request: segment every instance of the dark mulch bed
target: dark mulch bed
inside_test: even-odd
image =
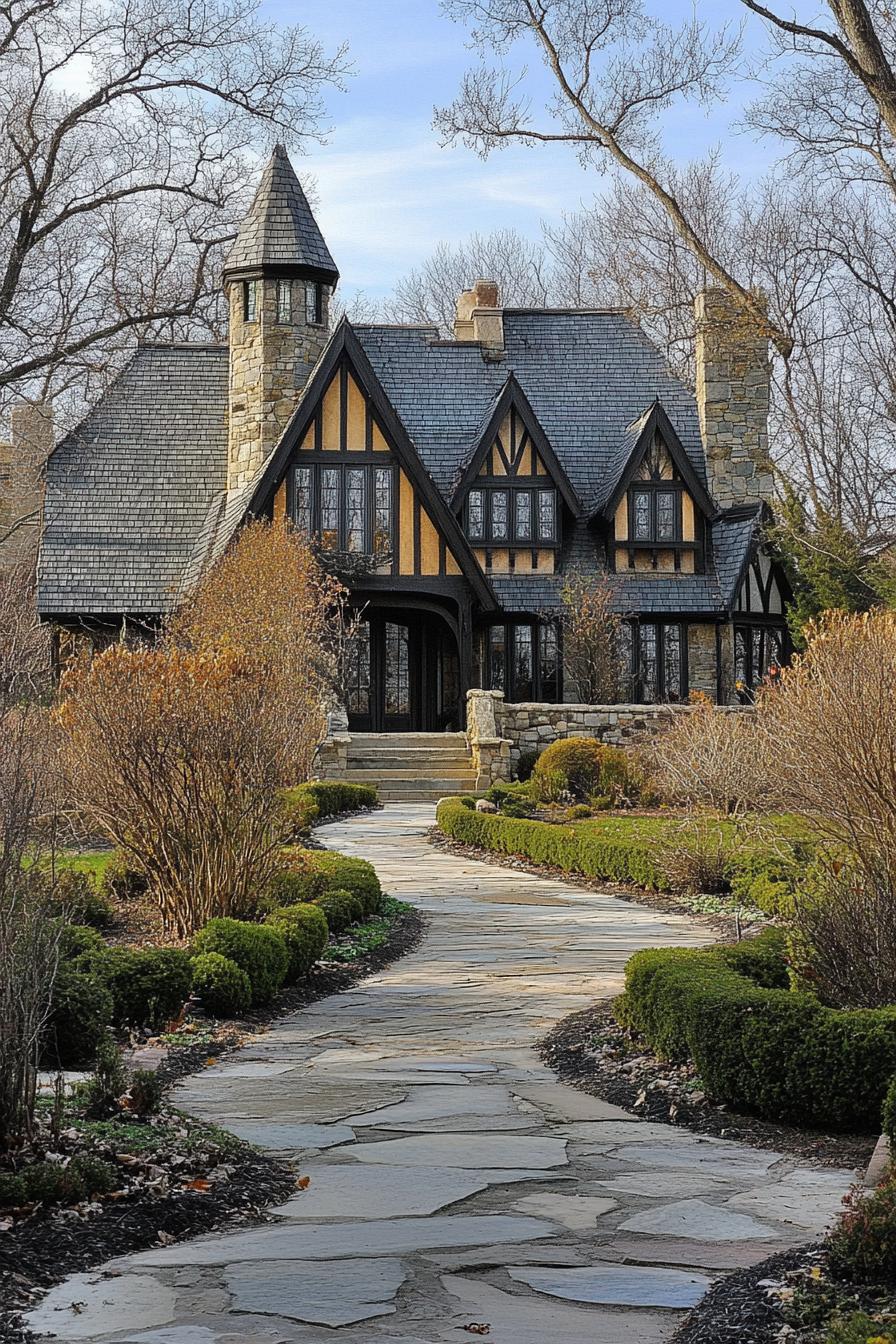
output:
[[[736,902],[722,898],[692,898],[667,892],[651,891],[634,885],[587,877],[545,864],[535,864],[524,858],[496,853],[482,847],[461,843],[447,836],[434,826],[427,835],[434,848],[457,857],[473,859],[494,866],[556,880],[577,888],[612,894],[620,899],[662,911],[685,915],[711,929],[720,941],[736,940],[740,936],[741,926],[735,913]],[[753,927],[757,928],[767,921],[758,913]]]
[[[821,1165],[865,1169],[878,1136],[834,1134],[796,1128],[736,1113],[705,1098],[693,1065],[673,1065],[656,1058],[643,1041],[623,1030],[613,1017],[611,1005],[605,1001],[565,1018],[538,1044],[542,1057],[558,1074],[562,1080],[625,1109],[646,1120],[682,1126],[699,1133],[734,1140],[760,1148],[772,1149]]]
[[[229,1162],[233,1169],[227,1181],[206,1191],[179,1191],[160,1196],[143,1191],[91,1209],[87,1215],[39,1213],[0,1233],[0,1344],[29,1344],[34,1339],[23,1327],[15,1309],[24,1309],[47,1289],[70,1274],[87,1269],[110,1258],[177,1241],[224,1226],[265,1221],[264,1208],[284,1201],[295,1189],[296,1174],[290,1165],[241,1144]],[[384,943],[348,965],[324,965],[316,968],[302,984],[282,992],[271,1006],[254,1011],[244,1022],[219,1024],[198,1022],[176,1034],[158,1069],[167,1085],[190,1074],[244,1042],[248,1035],[264,1031],[272,1021],[327,996],[343,992],[415,948],[425,935],[426,922],[422,913],[410,908],[398,914]]]

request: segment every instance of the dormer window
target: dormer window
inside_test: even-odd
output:
[[[257,321],[258,303],[258,293],[259,283],[256,279],[243,282],[243,318],[245,322],[253,322]]]
[[[558,540],[556,491],[552,488],[540,487],[508,487],[491,485],[470,489],[466,503],[466,534],[471,541],[498,546],[553,546]]]
[[[323,288],[321,283],[316,281],[310,281],[305,283],[305,319],[307,324],[319,326],[323,324]]]
[[[665,483],[661,486],[639,482],[629,491],[629,536],[635,542],[649,544],[673,544],[682,537],[682,493],[680,489],[670,487]]]

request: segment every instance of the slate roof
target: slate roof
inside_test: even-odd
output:
[[[278,144],[264,170],[252,204],[241,225],[224,267],[224,274],[273,266],[307,270],[319,273],[320,277],[335,285],[339,277],[339,272],[314,217],[304,192],[283,146]]]
[[[242,493],[226,494],[228,367],[227,346],[142,346],[92,414],[58,446],[48,462],[45,529],[39,575],[39,608],[45,615],[163,613],[224,548],[245,515],[265,467]],[[512,370],[586,510],[602,495],[645,411],[659,398],[701,482],[707,478],[693,394],[669,373],[638,327],[621,312],[505,311],[506,356],[485,360],[479,345],[442,341],[434,328],[358,325],[354,330],[386,394],[446,502],[450,502],[461,469]],[[710,570],[705,575],[614,575],[620,612],[716,615],[729,607],[762,510],[732,510],[713,521]],[[505,610],[535,613],[559,608],[563,575],[487,575],[493,591]],[[563,565],[588,569],[602,564],[599,531],[582,517],[570,525],[564,538]]]
[[[59,615],[76,613],[154,615],[168,609],[181,584],[212,505],[226,490],[227,446],[228,351],[226,345],[141,346],[93,412],[56,447],[47,464],[44,524],[38,583],[38,603],[41,613]]]
[[[668,371],[661,356],[632,319],[620,311],[504,310],[505,357],[494,361],[484,360],[478,344],[438,341],[434,328],[357,325],[354,329],[382,385],[442,493],[449,499],[471,449],[510,371],[514,373],[586,510],[590,512],[618,458],[626,428],[658,398],[662,403],[701,481],[706,484],[705,464],[694,395]]]

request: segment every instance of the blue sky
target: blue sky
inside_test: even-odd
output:
[[[299,172],[316,177],[319,221],[342,273],[345,298],[360,290],[374,298],[389,294],[396,279],[428,255],[436,244],[501,227],[512,227],[529,236],[538,237],[540,221],[578,208],[602,188],[600,175],[582,170],[573,154],[560,147],[505,149],[484,161],[465,148],[442,148],[431,123],[433,104],[449,102],[456,93],[463,70],[476,58],[466,45],[466,31],[443,15],[437,0],[302,0],[270,0],[266,11],[283,22],[302,22],[329,46],[347,40],[355,70],[345,93],[334,93],[328,100],[331,132],[325,145],[294,161]],[[708,116],[704,109],[685,106],[667,116],[663,131],[668,152],[682,162],[727,139],[747,88],[741,85],[732,104]],[[742,173],[758,172],[768,163],[769,149],[740,133],[726,157]],[[700,0],[697,10],[713,23],[741,22],[745,12],[738,0]],[[670,24],[691,14],[687,0],[655,0],[654,11]],[[757,20],[750,18],[746,47],[755,51],[763,44]],[[530,74],[549,88],[534,52],[528,53]]]

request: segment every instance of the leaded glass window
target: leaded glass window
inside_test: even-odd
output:
[[[483,492],[477,489],[469,492],[467,504],[468,536],[472,539],[482,539],[484,535],[484,501]]]
[[[530,491],[516,491],[514,495],[515,516],[514,533],[516,541],[527,541],[532,539],[532,497]]]
[[[370,713],[370,627],[367,620],[359,623],[348,643],[346,653],[346,707],[349,713],[364,715]]]
[[[518,624],[514,628],[514,694],[518,701],[531,701],[534,695],[533,642],[533,631],[531,625]]]
[[[277,285],[277,321],[281,324],[289,324],[292,320],[292,283],[287,280],[278,280]]]
[[[321,325],[323,320],[322,285],[318,282],[306,282],[305,289],[305,320],[308,325]]]
[[[681,640],[682,629],[680,625],[662,625],[663,649],[663,700],[679,701],[683,698]]]
[[[392,468],[376,468],[374,475],[374,524],[373,553],[379,555],[388,552],[392,544]]]
[[[539,643],[540,653],[541,697],[550,702],[556,701],[559,693],[559,648],[557,626],[549,623],[541,626]]]
[[[313,530],[313,475],[311,467],[298,467],[295,472],[295,511],[294,515],[296,527],[307,535],[311,534]]]
[[[333,549],[339,549],[340,473],[336,468],[324,468],[321,472],[320,497],[321,495],[320,522],[321,539],[324,545]]]
[[[650,493],[638,491],[633,494],[633,535],[636,540],[651,540],[651,505]]]
[[[658,698],[658,690],[657,627],[653,625],[644,625],[639,628],[639,681],[642,701],[648,703],[655,702]]]
[[[489,630],[489,685],[488,689],[505,691],[506,686],[505,626],[501,625],[492,625]]]
[[[508,539],[508,494],[506,490],[494,490],[491,494],[491,539],[497,541]]]
[[[365,533],[366,472],[362,469],[350,469],[347,473],[346,518],[346,551],[359,553],[364,551]]]
[[[254,280],[244,281],[243,288],[243,316],[245,322],[253,322],[257,320],[259,282]]]
[[[538,528],[539,540],[550,541],[555,540],[556,524],[556,496],[554,490],[538,490]]]
[[[656,536],[658,540],[671,541],[675,539],[675,505],[676,497],[674,493],[666,491],[656,493]]]

